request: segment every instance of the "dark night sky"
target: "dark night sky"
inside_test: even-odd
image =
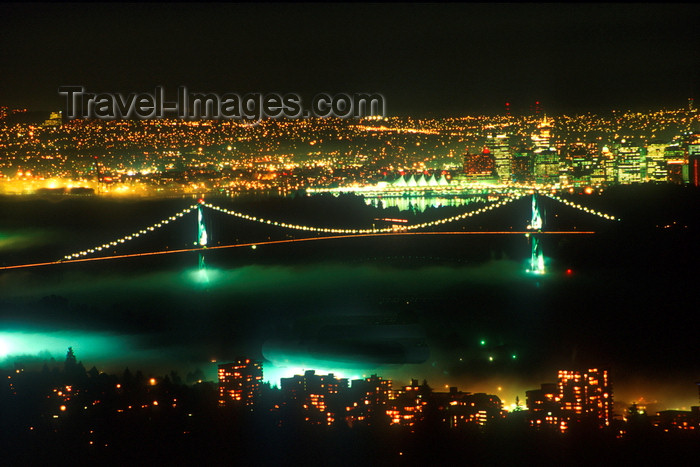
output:
[[[0,105],[23,106],[38,110],[63,108],[56,89],[61,85],[84,85],[94,91],[148,91],[160,84],[173,91],[180,84],[197,91],[232,92],[298,92],[310,96],[318,92],[380,92],[386,95],[388,114],[460,114],[501,112],[506,99],[524,111],[536,99],[543,102],[545,111],[556,112],[622,108],[643,109],[685,106],[687,97],[696,96],[700,70],[700,8],[693,5],[411,5],[136,5],[1,5],[0,18]]]

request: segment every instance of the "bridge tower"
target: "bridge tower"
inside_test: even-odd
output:
[[[198,207],[198,229],[197,240],[196,244],[203,248],[206,248],[208,237],[204,220],[202,209],[202,204],[200,203]]]
[[[530,235],[531,247],[530,272],[537,274],[544,274],[545,270],[544,257],[539,237],[536,234]],[[527,228],[537,232],[541,232],[543,225],[543,220],[540,211],[540,209],[536,194],[533,194],[532,199],[532,208],[531,221]]]
[[[197,240],[195,244],[202,248],[206,248],[208,240],[208,237],[202,209],[204,201],[200,199],[198,207],[198,221],[197,223],[198,227]],[[208,279],[206,270],[206,266],[203,252],[199,252],[198,257],[198,268],[201,280],[208,283]]]
[[[532,198],[532,212],[530,225],[527,227],[530,229],[537,230],[537,231],[541,230],[543,226],[543,222],[542,217],[540,213],[539,207],[539,203],[537,201],[537,195],[533,193]]]
[[[545,272],[544,256],[543,253],[539,238],[535,236],[531,236],[531,251],[530,268],[530,272],[537,274],[544,274]]]

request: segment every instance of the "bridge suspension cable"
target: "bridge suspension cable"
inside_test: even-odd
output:
[[[437,220],[410,225],[395,226],[379,228],[361,229],[330,228],[295,224],[272,220],[254,216],[225,208],[201,201],[186,208],[181,211],[150,226],[117,239],[92,248],[87,249],[64,256],[62,260],[73,260],[86,257],[97,252],[114,247],[159,229],[168,224],[203,206],[242,219],[288,229],[324,233],[349,235],[356,234],[376,234],[409,231],[445,224],[476,216],[503,206],[523,197],[528,194],[521,193],[519,194],[507,194],[505,198],[493,203],[475,210]],[[621,220],[614,216],[589,208],[584,207],[553,194],[544,194],[546,196],[587,213],[596,215],[609,220]]]
[[[552,194],[543,193],[543,195],[560,202],[564,204],[582,211],[591,214],[607,219],[607,220],[620,221],[620,219],[612,215],[601,212],[594,209],[585,207],[573,202],[560,197],[556,195]]]
[[[243,219],[284,228],[305,231],[338,234],[365,234],[415,230],[427,227],[444,224],[471,217],[502,206],[511,202],[524,195],[509,195],[505,199],[478,209],[450,217],[408,226],[395,226],[383,228],[361,229],[347,229],[307,226],[282,222],[261,218],[224,208],[206,202],[202,202],[190,206],[172,216],[163,219],[150,226],[107,243],[63,256],[63,260],[70,260],[87,257],[87,256],[119,245],[154,231],[180,218],[196,209],[202,205],[214,210],[228,214]]]
[[[507,198],[475,210],[442,219],[405,226],[395,226],[382,228],[360,229],[352,229],[330,228],[286,223],[253,216],[218,206],[208,203],[202,204],[209,208],[232,216],[251,221],[289,229],[315,232],[341,234],[359,234],[382,233],[410,230],[415,230],[423,228],[452,222],[474,216],[505,205],[525,195],[509,195]]]
[[[95,253],[105,249],[119,245],[159,229],[173,221],[177,220],[190,212],[196,209],[199,205],[195,204],[186,208],[172,216],[165,218],[150,226],[117,239],[113,241],[95,247],[70,254],[63,257],[63,260],[69,260],[86,257],[87,255]]]

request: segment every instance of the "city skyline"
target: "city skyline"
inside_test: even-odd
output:
[[[694,452],[700,435],[697,288],[700,224],[700,62],[699,7],[689,4],[336,4],[12,4],[0,6],[0,336],[0,446],[10,463],[46,465],[40,458],[145,463],[369,464],[527,463],[681,461]]]
[[[422,175],[440,178],[441,190],[449,193],[448,185],[463,187],[466,182],[533,184],[537,186],[593,188],[640,183],[700,184],[698,165],[700,122],[694,106],[684,110],[550,117],[543,113],[520,117],[509,116],[433,119],[393,118],[282,120],[266,119],[253,126],[233,121],[182,121],[174,119],[145,121],[63,121],[58,113],[31,122],[13,121],[26,114],[0,106],[0,120],[6,124],[0,133],[0,149],[4,156],[0,169],[5,178],[4,192],[11,193],[68,189],[91,190],[102,194],[151,196],[161,194],[218,192],[235,193],[274,191],[287,194],[300,189],[312,190],[364,186],[386,182],[401,188],[400,175],[407,175],[406,184],[417,183]]]
[[[287,121],[266,120],[251,128],[236,122],[178,121],[64,121],[58,116],[33,123],[12,122],[12,110],[3,108],[5,125],[0,130],[2,185],[0,189],[6,196],[33,199],[40,213],[44,197],[68,201],[94,196],[110,202],[103,219],[81,233],[95,239],[90,242],[66,242],[60,255],[50,256],[21,247],[23,235],[10,229],[7,245],[23,255],[4,263],[4,267],[54,260],[75,261],[124,252],[137,258],[141,250],[132,248],[148,236],[152,251],[163,249],[158,243],[170,221],[180,219],[195,210],[199,212],[198,246],[224,246],[225,231],[203,227],[229,213],[241,244],[260,246],[302,241],[276,235],[270,242],[261,242],[265,224],[300,235],[341,235],[394,232],[398,229],[436,229],[444,222],[451,227],[468,214],[496,231],[524,232],[543,220],[513,225],[513,220],[529,209],[520,201],[518,211],[493,222],[482,214],[530,191],[560,203],[545,205],[547,230],[592,232],[622,218],[631,231],[641,228],[676,232],[697,226],[680,203],[647,217],[643,211],[636,214],[624,200],[627,186],[634,192],[656,192],[659,197],[672,185],[681,190],[697,186],[700,142],[696,109],[639,113],[553,117],[544,114],[454,119],[368,118],[358,122],[330,119]],[[107,225],[119,231],[124,227],[112,224],[110,211],[126,213],[122,203],[137,206],[141,198],[149,204],[173,196],[205,198],[202,205],[181,206],[139,221],[137,229],[114,237]],[[323,206],[325,196],[346,196],[347,212],[357,211],[351,223],[336,215],[329,218],[312,214],[315,205]],[[551,245],[545,246],[543,253],[539,243],[533,248],[529,269],[568,274],[572,267],[549,271]],[[287,198],[285,211],[265,213],[266,207],[249,202],[260,196]],[[299,352],[290,341],[262,348],[281,363],[285,354]],[[641,397],[664,400],[663,391],[625,382],[621,387],[629,394],[639,388]],[[35,225],[39,232],[49,225],[18,212],[16,224]],[[169,241],[185,251],[193,246],[184,232]],[[591,219],[565,217],[566,209],[577,209]],[[221,273],[215,265],[200,261],[215,278]],[[673,390],[665,403],[675,404],[681,391]],[[296,368],[319,363],[298,361],[287,365]],[[505,385],[511,396],[520,383]],[[325,362],[320,368],[333,369],[333,362]],[[309,197],[307,208],[301,204],[300,197]],[[325,347],[336,345],[319,336]],[[676,356],[689,365],[688,356]],[[525,251],[511,250],[517,257]],[[357,275],[351,268],[343,273]]]

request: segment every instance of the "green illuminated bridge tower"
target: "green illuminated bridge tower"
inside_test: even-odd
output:
[[[196,245],[202,248],[206,248],[208,239],[208,237],[202,209],[203,205],[203,200],[200,200],[198,207],[198,229]],[[200,273],[206,275],[206,268],[205,263],[204,256],[202,252],[199,253],[199,259],[198,266]]]
[[[531,248],[530,271],[535,274],[544,274],[545,270],[544,257],[539,237],[535,234],[531,235],[528,234],[531,240]],[[532,194],[532,212],[531,221],[527,228],[537,232],[541,232],[543,225],[543,220],[540,213],[540,209],[536,194]]]
[[[510,193],[504,198],[480,208],[447,217],[409,225],[391,225],[387,227],[357,228],[338,228],[319,226],[294,224],[277,220],[264,218],[232,210],[208,203],[203,199],[149,226],[102,244],[66,255],[61,260],[4,266],[0,264],[0,270],[46,266],[71,262],[103,260],[147,256],[194,251],[198,252],[200,271],[204,271],[204,252],[210,242],[209,234],[205,223],[204,208],[226,214],[243,220],[285,229],[321,234],[317,236],[268,241],[260,243],[217,245],[213,247],[217,249],[250,246],[254,249],[261,244],[272,244],[375,236],[430,234],[444,235],[511,234],[525,234],[531,243],[530,272],[536,274],[545,274],[545,264],[541,241],[544,234],[589,234],[596,233],[577,230],[571,231],[543,232],[544,221],[540,204],[540,194],[529,190],[528,192]],[[492,232],[476,231],[442,231],[418,232],[423,229],[475,217],[527,196],[531,192],[531,218],[526,232],[516,231],[496,231]],[[153,251],[145,253],[137,253],[115,254],[114,248],[160,229],[196,210],[197,212],[197,232],[193,248]],[[597,216],[610,221],[620,221],[621,219],[560,197],[553,193],[542,192],[542,195],[591,215]],[[381,219],[385,221],[398,221],[395,219]]]
[[[194,243],[203,248],[206,248],[208,238],[205,224],[202,209],[202,202],[201,200],[198,206],[198,228],[197,241],[198,242]]]

